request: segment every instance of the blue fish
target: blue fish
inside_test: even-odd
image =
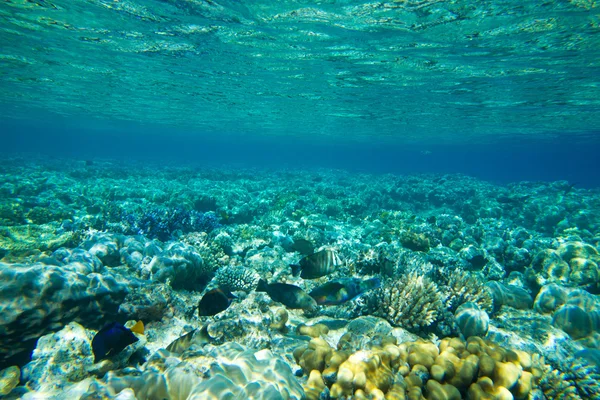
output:
[[[139,339],[127,328],[123,325],[117,322],[113,322],[105,325],[94,337],[92,341],[92,348],[95,358],[94,362],[116,355],[129,345],[138,341]]]
[[[381,282],[379,278],[373,278],[365,280],[358,278],[342,278],[333,280],[312,290],[309,294],[320,305],[338,305],[356,298],[366,292],[381,286]]]

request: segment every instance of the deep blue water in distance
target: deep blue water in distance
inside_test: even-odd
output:
[[[82,123],[78,126],[66,126],[46,120],[42,123],[24,123],[4,122],[2,153],[6,155],[17,154],[39,154],[80,159],[104,159],[131,160],[162,164],[182,163],[203,166],[224,166],[286,168],[337,168],[360,172],[409,174],[414,173],[460,173],[501,184],[522,181],[547,181],[566,180],[578,187],[592,188],[600,186],[600,143],[573,143],[568,137],[556,138],[555,142],[542,143],[537,142],[447,145],[431,144],[408,145],[376,143],[355,143],[336,140],[329,143],[325,141],[314,142],[297,138],[278,138],[271,140],[225,133],[208,135],[196,132],[192,135],[172,129],[153,129],[130,126],[126,128],[91,128],[93,124]]]

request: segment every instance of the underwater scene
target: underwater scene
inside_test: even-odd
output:
[[[488,400],[600,399],[600,4],[592,0],[397,0],[393,1],[353,0],[2,0],[0,8],[0,399],[115,400],[289,399]]]

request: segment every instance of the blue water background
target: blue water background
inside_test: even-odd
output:
[[[64,121],[45,116],[38,119],[33,116],[30,122],[3,121],[2,155],[24,154],[74,158],[83,160],[106,159],[141,161],[151,164],[190,164],[203,166],[265,167],[270,168],[333,168],[359,172],[404,174],[425,173],[461,173],[499,184],[522,181],[547,181],[566,180],[580,188],[600,187],[600,143],[594,139],[599,133],[591,132],[587,141],[580,135],[576,141],[567,135],[542,143],[530,140],[519,140],[514,136],[509,140],[485,144],[440,145],[435,143],[407,144],[371,141],[363,143],[321,140],[317,142],[308,137],[272,138],[237,134],[233,132],[199,132],[166,127],[154,127],[131,124],[109,124],[96,121]]]

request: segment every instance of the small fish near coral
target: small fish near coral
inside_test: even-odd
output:
[[[117,322],[113,322],[107,324],[97,332],[92,341],[92,348],[95,358],[94,362],[98,362],[103,359],[113,356],[119,353],[129,345],[134,343],[139,340],[132,332],[132,330]],[[134,327],[139,333],[139,327],[137,323]]]
[[[209,291],[202,297],[198,305],[198,312],[199,316],[213,316],[221,312],[226,310],[231,304],[232,300],[236,298],[230,291],[218,288]]]
[[[198,346],[202,346],[210,342],[210,337],[207,328],[207,324],[198,329],[195,329],[179,337],[169,344],[166,348],[167,351],[177,354],[181,354],[187,350],[194,345]]]
[[[315,279],[329,274],[335,271],[335,269],[344,263],[342,261],[335,251],[330,249],[326,249],[306,256],[301,259],[298,264],[293,264],[291,265],[293,276],[299,276],[305,279]]]
[[[293,309],[313,310],[317,308],[317,302],[299,287],[294,285],[283,283],[273,283],[269,284],[265,280],[261,279],[257,286],[256,291],[262,292],[266,292],[273,300],[283,304],[288,308]]]
[[[312,290],[309,294],[320,305],[338,305],[354,299],[368,291],[377,288],[381,286],[381,282],[379,278],[373,278],[365,280],[358,278],[341,278],[339,279],[333,280]]]

